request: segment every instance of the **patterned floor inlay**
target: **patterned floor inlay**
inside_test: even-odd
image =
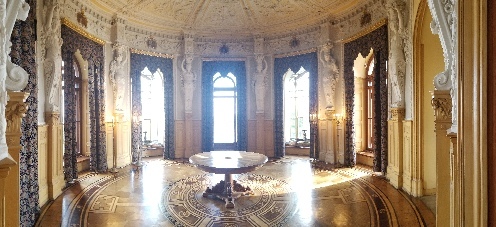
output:
[[[235,208],[227,209],[223,200],[202,197],[204,190],[224,179],[224,175],[207,174],[190,164],[156,158],[144,159],[143,164],[140,168],[134,170],[132,165],[119,169],[117,174],[101,174],[94,173],[82,174],[78,181],[66,189],[61,196],[44,208],[36,226],[60,226],[101,227],[110,226],[129,227],[146,226],[155,227],[166,226],[286,226],[290,227],[317,226],[435,226],[435,218],[432,212],[418,199],[411,197],[392,187],[383,175],[361,167],[345,168],[315,169],[309,158],[290,156],[271,161],[253,172],[233,176],[241,185],[250,187],[253,191],[253,195],[243,196],[235,200]]]
[[[258,226],[281,226],[296,212],[297,204],[296,198],[288,184],[285,182],[268,176],[253,174],[247,174],[239,175],[238,182],[245,186],[250,187],[254,193],[253,195],[243,196],[235,200],[235,208],[231,209],[225,208],[225,202],[219,199],[205,198],[202,195],[206,188],[213,185],[218,182],[212,180],[213,174],[203,174],[192,176],[174,183],[164,190],[162,200],[160,204],[161,210],[166,217],[175,225],[188,226]]]

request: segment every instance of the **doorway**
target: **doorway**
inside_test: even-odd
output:
[[[202,151],[230,150],[246,151],[246,90],[245,61],[204,61],[202,71]]]

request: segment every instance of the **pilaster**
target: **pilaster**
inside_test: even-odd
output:
[[[9,101],[7,103],[5,112],[7,124],[6,133],[8,151],[10,155],[16,163],[19,163],[20,153],[21,147],[20,143],[21,131],[21,122],[23,117],[27,110],[27,104],[24,103],[25,99],[28,97],[29,93],[19,92],[8,92]],[[5,179],[5,184],[9,186],[5,190],[5,204],[8,204],[8,209],[5,209],[5,222],[6,226],[20,226],[20,192],[19,169],[19,165],[11,166],[11,169]]]
[[[256,115],[256,152],[259,153],[266,155],[267,155],[265,151],[265,128],[264,112],[257,112]]]
[[[46,162],[47,168],[48,196],[48,200],[53,200],[59,196],[62,192],[62,190],[65,186],[64,176],[63,169],[63,140],[62,136],[63,126],[60,120],[60,113],[56,112],[45,112],[45,120],[47,123],[48,128],[47,131],[47,164]]]
[[[192,113],[186,111],[185,116],[185,154],[184,158],[188,158],[194,154],[194,145],[193,147],[194,142],[194,138]]]
[[[450,193],[445,193],[450,191],[450,140],[447,136],[447,130],[452,126],[452,117],[451,113],[452,109],[452,102],[450,92],[446,90],[435,90],[433,93],[431,103],[434,110],[435,116],[436,151],[436,187],[437,191],[436,202],[436,222],[437,226],[442,226],[450,222]]]
[[[463,220],[464,208],[463,203],[464,205],[463,190],[463,176],[462,171],[460,168],[463,164],[462,154],[458,150],[457,133],[449,133],[448,137],[450,141],[450,164],[451,168],[450,176],[451,180],[450,189],[450,226],[456,227],[463,226],[462,221]]]
[[[391,108],[391,114],[392,118],[388,122],[388,158],[387,177],[392,185],[397,188],[402,188],[403,184],[403,122],[405,114],[405,108]]]

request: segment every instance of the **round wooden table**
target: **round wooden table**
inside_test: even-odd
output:
[[[217,174],[224,174],[225,176],[224,180],[211,188],[209,186],[203,194],[203,198],[212,195],[225,201],[226,203],[226,208],[234,208],[234,200],[240,196],[244,195],[251,194],[251,189],[243,186],[232,180],[232,174],[237,174],[246,173],[252,171],[266,163],[268,159],[265,155],[257,153],[240,151],[214,151],[210,152],[205,152],[193,155],[189,159],[190,163],[202,170],[206,172]]]

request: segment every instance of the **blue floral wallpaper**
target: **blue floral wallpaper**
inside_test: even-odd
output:
[[[19,165],[20,171],[20,226],[33,226],[35,223],[40,211],[39,202],[38,167],[38,147],[37,143],[38,133],[38,123],[37,119],[38,113],[38,100],[37,98],[38,86],[36,67],[35,45],[36,39],[36,10],[30,10],[28,17],[26,21],[16,21],[11,38],[12,46],[10,55],[12,62],[20,66],[28,72],[29,76],[28,85],[21,91],[30,93],[25,103],[29,106],[25,116],[22,121],[21,129],[22,131],[21,142],[20,161]],[[26,0],[32,9],[36,9],[36,0]],[[8,210],[8,203],[6,205]]]
[[[356,154],[354,136],[355,130],[353,124],[354,110],[353,112],[355,90],[354,85],[354,77],[353,68],[356,57],[360,53],[364,56],[369,54],[371,47],[374,51],[375,65],[380,67],[375,67],[375,86],[374,88],[376,104],[375,111],[375,123],[374,134],[375,138],[374,165],[374,171],[385,173],[387,168],[387,126],[388,106],[387,75],[388,43],[388,33],[387,24],[380,27],[366,35],[360,38],[344,44],[344,55],[345,99],[346,116],[345,135],[345,165],[353,167],[356,163]]]

